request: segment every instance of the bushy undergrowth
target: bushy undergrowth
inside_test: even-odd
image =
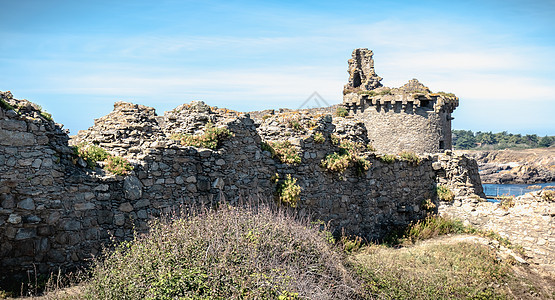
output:
[[[413,222],[406,227],[391,231],[388,236],[384,239],[384,244],[391,245],[409,245],[419,241],[437,237],[442,235],[451,234],[470,234],[485,237],[497,241],[502,245],[518,252],[522,254],[522,249],[519,245],[514,245],[507,239],[502,237],[494,231],[486,231],[478,229],[472,226],[465,226],[462,221],[441,216],[434,214],[430,214],[424,219]]]
[[[352,142],[345,140],[339,141],[339,151],[327,155],[321,162],[321,166],[331,172],[342,173],[346,171],[349,165],[354,165],[357,175],[362,176],[365,172],[369,170],[371,163],[365,158],[360,155],[365,146]]]
[[[454,200],[455,196],[453,192],[446,186],[442,185],[438,185],[436,188],[436,193],[438,197],[439,200],[444,201],[451,202]]]
[[[196,135],[182,134],[174,134],[169,138],[180,141],[182,145],[187,146],[191,146],[201,148],[215,149],[219,147],[224,139],[234,135],[229,129],[220,127],[215,127],[212,123],[208,123],[203,134]]]
[[[297,164],[301,162],[301,158],[296,148],[288,141],[278,141],[274,142],[263,142],[261,146],[262,150],[269,151],[273,157],[277,157],[282,163],[291,164]]]
[[[391,163],[395,162],[396,158],[396,156],[391,154],[383,154],[378,157],[382,162],[387,163]]]
[[[325,142],[325,138],[323,134],[321,132],[318,132],[314,133],[314,142],[321,144]]]
[[[321,162],[322,167],[330,171],[331,172],[343,173],[348,167],[349,166],[350,158],[348,154],[340,154],[335,152],[326,156]]]
[[[339,106],[340,107],[337,107],[335,114],[338,117],[346,117],[348,115],[348,111],[343,107]]]
[[[127,175],[133,168],[126,159],[116,156],[109,156],[106,160],[106,164],[104,168],[112,173],[119,175]]]
[[[0,98],[0,107],[6,110],[14,110],[14,107],[4,100],[5,99]]]
[[[217,210],[205,210],[166,222],[152,221],[150,233],[136,238],[132,241],[123,243],[103,258],[97,260],[86,293],[87,298],[94,299],[348,299],[357,298],[355,291],[357,285],[350,276],[343,263],[344,259],[326,240],[326,233],[310,227],[307,223],[289,215],[283,211],[262,206],[257,208],[224,207]]]
[[[542,190],[541,199],[544,201],[555,201],[555,191],[551,190],[544,190],[543,192]]]
[[[99,161],[103,161],[108,158],[109,154],[106,150],[96,145],[91,144],[82,143],[73,148],[74,153],[83,159],[87,164],[90,168],[94,168]]]
[[[301,187],[297,183],[297,178],[292,178],[290,174],[287,174],[286,179],[280,182],[278,177],[276,178],[277,182],[277,194],[279,198],[280,203],[283,203],[291,207],[296,207],[298,202],[300,199]]]
[[[129,162],[124,158],[116,156],[110,154],[104,149],[98,146],[93,144],[82,143],[78,145],[73,147],[74,155],[81,157],[87,164],[91,168],[95,168],[97,162],[105,161],[104,169],[112,173],[119,175],[127,175],[133,168]]]
[[[400,158],[406,161],[415,166],[421,163],[421,158],[413,152],[409,151],[404,151],[399,154]]]
[[[40,105],[37,105],[39,111],[41,116],[47,120],[49,121],[53,121],[52,115],[44,110]]]
[[[498,206],[503,209],[506,210],[510,210],[508,209],[514,207],[516,203],[515,201],[515,197],[513,196],[502,196],[498,198],[499,200]]]

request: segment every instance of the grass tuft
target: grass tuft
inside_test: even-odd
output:
[[[404,151],[399,154],[399,155],[401,158],[401,159],[406,161],[415,166],[419,165],[421,161],[421,159],[418,155],[413,152],[409,151]]]
[[[454,201],[455,195],[447,186],[442,185],[438,185],[436,188],[436,193],[438,197],[439,200],[443,201],[450,202]]]
[[[301,162],[301,158],[296,148],[288,141],[278,141],[274,142],[267,142],[269,143],[264,142],[261,146],[263,150],[271,152],[273,157],[277,157],[282,163],[291,164],[297,164]]]
[[[229,129],[220,127],[215,127],[212,123],[208,123],[203,134],[196,135],[182,134],[175,134],[170,137],[171,139],[180,141],[182,145],[187,146],[191,146],[199,148],[215,149],[221,146],[222,141],[227,138],[233,136],[233,133]]]
[[[343,107],[339,106],[339,108],[338,106],[335,112],[335,115],[338,117],[346,117],[348,115],[348,111]]]

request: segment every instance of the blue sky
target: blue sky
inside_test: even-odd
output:
[[[275,1],[68,1],[0,0],[3,9],[0,21],[0,91],[10,90],[16,98],[27,99],[40,104],[73,134],[92,125],[93,120],[110,112],[114,101],[124,100],[155,107],[159,114],[192,100],[202,100],[210,105],[245,111],[282,107],[297,108],[316,90],[331,105],[342,101],[342,86],[347,82],[347,62],[354,48],[373,49],[376,71],[386,86],[397,87],[415,77],[434,91],[454,92],[460,99],[460,105],[454,114],[453,129],[555,135],[555,1]]]

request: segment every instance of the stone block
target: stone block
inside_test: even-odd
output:
[[[74,209],[78,211],[86,210],[90,210],[95,208],[95,204],[91,202],[87,202],[83,203],[77,203],[74,205]]]
[[[23,218],[23,222],[26,223],[38,223],[42,221],[43,220],[39,217],[35,215],[28,215]]]
[[[21,240],[33,238],[37,236],[36,232],[36,228],[19,228],[17,231],[15,238],[15,240]]]
[[[17,147],[26,146],[30,146],[34,145],[36,141],[35,139],[35,135],[31,133],[25,132],[5,130],[0,130],[0,145],[5,146],[13,146]]]
[[[81,229],[81,224],[79,221],[70,219],[68,220],[64,220],[62,228],[63,226],[64,230],[71,231],[76,231]]]
[[[4,120],[0,120],[0,128],[5,129],[3,130],[20,131],[27,131],[27,124],[26,122],[21,120],[6,119]]]
[[[21,223],[22,219],[23,218],[19,215],[15,214],[10,214],[8,218],[7,222],[13,224],[17,224]]]
[[[48,216],[47,220],[47,224],[52,225],[56,224],[59,220],[61,216],[60,212],[54,211]]]
[[[141,182],[137,177],[133,176],[127,176],[124,181],[123,185],[125,197],[130,200],[136,200],[141,198],[142,196],[142,187],[143,187]]]
[[[15,208],[15,199],[13,195],[9,194],[2,194],[0,197],[2,207],[6,209],[10,209]]]
[[[137,201],[133,206],[135,209],[145,207],[150,205],[150,201],[147,199],[141,199]]]
[[[141,210],[137,212],[137,217],[141,219],[147,219],[148,217],[147,211],[145,210]]]
[[[29,210],[33,210],[35,209],[35,205],[33,200],[31,198],[27,198],[27,199],[21,201],[17,203],[17,207],[22,209]]]
[[[123,212],[129,212],[133,211],[134,208],[133,207],[130,202],[125,202],[120,205],[118,209]]]
[[[120,226],[124,225],[125,221],[125,217],[124,214],[115,214],[113,220],[114,218],[114,223],[116,226]]]

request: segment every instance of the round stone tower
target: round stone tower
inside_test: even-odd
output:
[[[411,80],[403,86],[398,88],[383,87],[380,82],[382,78],[375,73],[373,55],[371,50],[361,48],[353,50],[352,57],[349,61],[349,81],[344,87],[343,106],[349,111],[349,115],[364,122],[367,128],[369,139],[376,150],[383,153],[397,153],[405,150],[420,153],[435,153],[450,149],[452,145],[451,124],[451,114],[458,105],[460,100],[453,94],[441,92],[435,93],[416,79]]]

